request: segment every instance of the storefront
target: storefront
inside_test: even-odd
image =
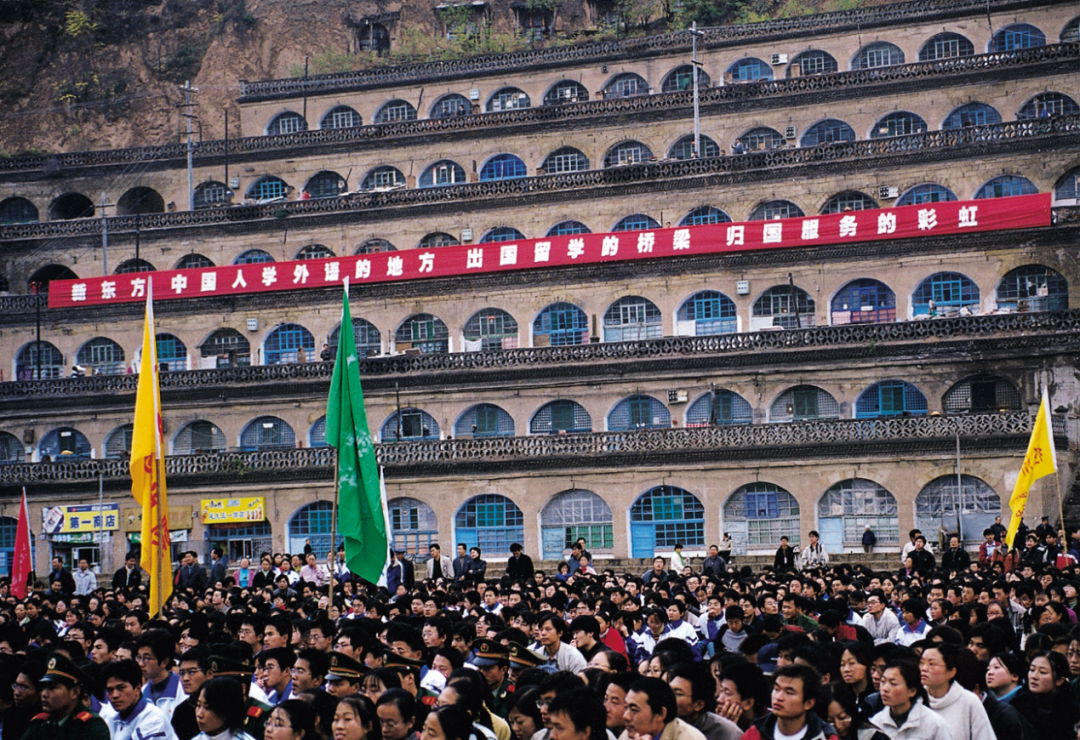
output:
[[[94,504],[45,507],[42,511],[43,526],[41,531],[50,544],[50,557],[61,557],[66,567],[74,570],[80,558],[86,558],[94,569],[105,573],[112,564],[111,551],[112,533],[120,529],[120,513],[118,504]]]
[[[168,518],[170,527],[170,543],[171,559],[174,564],[180,562],[180,554],[190,549],[192,514],[192,506],[169,506]],[[136,558],[141,559],[141,543],[142,509],[135,507],[129,507],[122,511],[122,528],[125,535],[127,552],[135,553]]]
[[[272,553],[272,528],[265,515],[266,509],[265,498],[260,497],[228,499],[203,499],[200,504],[200,518],[204,525],[204,562],[209,562],[209,555],[214,547],[221,547],[229,562],[236,563],[244,557],[256,562],[262,553]]]

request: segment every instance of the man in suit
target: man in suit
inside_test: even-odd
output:
[[[510,548],[511,556],[507,563],[505,572],[512,582],[521,580],[532,579],[534,574],[534,567],[531,558],[523,553],[523,548],[521,544],[517,543],[513,543]]]
[[[449,557],[441,555],[441,547],[436,543],[429,546],[429,550],[430,558],[426,565],[427,573],[426,577],[430,580],[435,580],[441,577],[445,579],[453,579],[455,573],[453,561]]]
[[[131,589],[137,589],[141,584],[142,579],[140,570],[137,559],[133,553],[129,552],[125,558],[125,566],[117,570],[114,575],[112,581],[112,589],[117,590],[124,588]]]
[[[189,551],[183,554],[182,566],[177,574],[176,584],[183,589],[192,589],[197,593],[203,592],[207,587],[207,575],[205,569],[196,562],[196,553],[193,551]]]
[[[405,559],[405,550],[396,550],[395,553],[397,561],[401,565],[402,571],[402,583],[410,590],[415,586],[415,572],[413,560]]]
[[[76,587],[73,576],[63,566],[63,559],[59,557],[54,557],[52,561],[53,567],[47,578],[47,583],[52,584],[59,581],[61,585],[61,592],[65,594],[74,594]]]
[[[216,545],[211,552],[211,564],[209,582],[210,586],[219,583],[224,583],[227,576],[227,565],[223,558],[223,549]]]
[[[387,569],[387,589],[391,598],[397,595],[399,586],[405,585],[405,574],[403,562],[398,557],[398,551],[391,549],[391,561]]]
[[[453,562],[453,576],[455,581],[462,582],[465,580],[465,576],[468,566],[469,560],[467,546],[463,543],[457,543],[457,556]]]

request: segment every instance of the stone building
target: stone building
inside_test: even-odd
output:
[[[972,542],[1007,504],[1042,388],[1051,391],[1061,471],[1057,480],[1041,482],[1028,513],[1055,512],[1074,487],[1080,283],[1077,181],[1080,170],[1080,16],[1069,2],[907,3],[702,32],[699,50],[700,156],[694,156],[691,37],[686,33],[311,78],[244,83],[241,138],[193,145],[190,190],[186,145],[0,160],[0,305],[0,459],[0,558],[13,547],[18,492],[27,487],[34,509],[52,512],[36,544],[39,570],[52,552],[86,554],[114,568],[139,531],[126,469],[142,319],[140,302],[63,306],[55,291],[108,276],[228,267],[275,280],[368,255],[516,244],[578,235],[631,232],[626,245],[663,230],[801,219],[808,217],[940,205],[1043,194],[1012,215],[1025,226],[956,233],[921,233],[704,253],[353,284],[351,298],[372,432],[380,441],[395,542],[423,556],[430,541],[478,543],[496,560],[517,540],[536,556],[555,560],[580,535],[599,556],[646,557],[681,543],[696,552],[730,532],[739,552],[772,552],[782,534],[798,542],[816,528],[831,552],[855,551],[867,523],[885,548],[898,548],[910,528],[959,530]],[[293,289],[161,299],[156,308],[175,548],[227,546],[232,557],[329,545],[333,498],[332,453],[322,438],[331,365],[319,361],[323,345],[337,346],[340,287]]]

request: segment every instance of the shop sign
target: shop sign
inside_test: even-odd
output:
[[[251,497],[249,498],[221,499],[207,499],[201,501],[201,523],[210,525],[260,522],[265,520],[265,497]]]
[[[188,541],[189,530],[170,530],[170,542],[174,544]],[[127,535],[129,544],[139,544],[141,541],[141,532],[132,532]]]
[[[119,504],[78,505],[45,507],[42,511],[44,533],[52,535],[65,533],[93,532],[103,530],[118,530],[120,517]]]
[[[122,510],[121,516],[122,528],[124,532],[141,532],[142,518],[142,509],[137,507],[129,507]],[[192,506],[168,506],[168,518],[170,525],[185,528],[189,527],[192,520]]]
[[[111,542],[111,534],[107,532],[98,532],[85,532],[65,534],[56,534],[49,539],[55,544],[85,544],[107,542]]]

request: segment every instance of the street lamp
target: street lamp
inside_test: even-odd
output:
[[[694,21],[690,30],[692,45],[692,65],[693,89],[694,133],[693,158],[700,158],[700,120],[698,75],[700,62],[697,57],[697,40],[698,36],[705,36],[704,32],[698,31],[696,27],[696,21]]]

